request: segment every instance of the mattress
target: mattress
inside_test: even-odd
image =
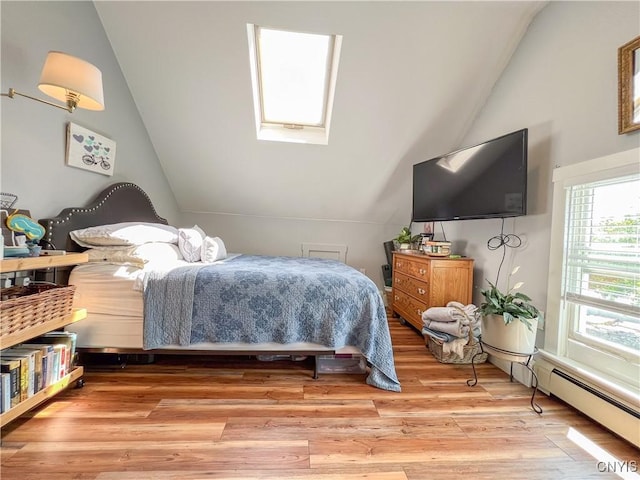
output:
[[[68,283],[76,286],[74,301],[74,308],[86,308],[88,318],[67,326],[65,330],[77,333],[77,348],[92,349],[143,349],[143,308],[142,281],[145,273],[143,269],[127,265],[109,264],[96,262],[76,266],[71,273]],[[333,352],[334,350],[321,345],[310,343],[298,343],[285,345],[274,343],[249,344],[245,343],[198,343],[186,346],[169,345],[161,349],[172,350],[270,351],[322,351]],[[351,346],[346,346],[335,351],[339,353],[360,354],[359,349]]]
[[[74,308],[86,308],[89,313],[96,314],[138,318],[143,319],[143,301],[141,287],[144,270],[133,266],[101,263],[96,262],[79,265],[72,270],[69,280],[69,284],[76,285],[76,289],[74,297]]]

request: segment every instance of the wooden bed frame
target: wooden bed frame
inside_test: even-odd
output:
[[[120,182],[109,186],[101,192],[85,207],[64,208],[58,216],[38,220],[47,229],[42,243],[44,249],[55,249],[76,252],[86,250],[71,239],[69,233],[74,230],[95,226],[131,221],[148,222],[167,224],[167,220],[158,215],[148,195],[138,186],[132,183]],[[162,349],[151,350],[103,347],[105,348],[78,348],[78,352],[146,355],[161,354],[239,356],[274,355],[285,355],[308,356],[314,358],[314,378],[318,378],[318,355],[335,355],[334,349],[303,350],[222,350]],[[68,272],[62,276],[57,280],[68,278]]]

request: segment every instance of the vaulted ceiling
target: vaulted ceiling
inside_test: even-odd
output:
[[[180,208],[184,211],[299,218],[330,219],[364,222],[408,221],[412,164],[461,146],[460,142],[511,57],[528,25],[545,2],[241,2],[143,2],[95,2],[96,8]],[[329,144],[325,146],[261,141],[256,140],[246,29],[247,23],[291,30],[342,34],[343,40]]]

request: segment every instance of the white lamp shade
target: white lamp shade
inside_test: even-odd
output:
[[[51,51],[47,56],[41,75],[38,87],[44,93],[58,100],[67,102],[67,92],[71,92],[79,95],[77,107],[92,110],[104,110],[104,103],[101,71],[90,63],[78,58],[61,52]]]

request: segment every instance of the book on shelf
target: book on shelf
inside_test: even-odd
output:
[[[11,379],[9,373],[0,373],[0,413],[3,413],[7,411],[11,408]]]
[[[10,406],[13,407],[17,405],[20,401],[20,361],[12,359],[6,359],[2,358],[0,361],[0,372],[10,374]]]
[[[20,401],[28,400],[29,396],[29,378],[30,374],[29,367],[30,357],[27,355],[20,355],[10,354],[6,350],[2,352],[2,360],[15,360],[19,362],[19,377],[18,381],[20,396]]]
[[[30,356],[29,367],[30,371],[29,378],[29,396],[31,396],[42,389],[42,351],[38,349],[28,348],[21,346],[16,346],[8,349],[9,354],[26,355]]]
[[[42,356],[41,361],[42,365],[42,369],[40,389],[43,389],[53,383],[52,376],[54,357],[54,348],[52,344],[30,343],[19,344],[19,348],[25,348],[39,350]]]
[[[64,354],[60,359],[60,378],[65,375],[71,372],[75,354],[75,350],[77,335],[75,332],[53,331],[32,339],[29,343],[36,343],[58,345],[63,345],[64,349]]]
[[[66,348],[64,344],[53,344],[54,352],[54,362],[53,381],[55,382],[59,380],[64,377],[66,369],[66,363],[65,365],[66,355]]]

